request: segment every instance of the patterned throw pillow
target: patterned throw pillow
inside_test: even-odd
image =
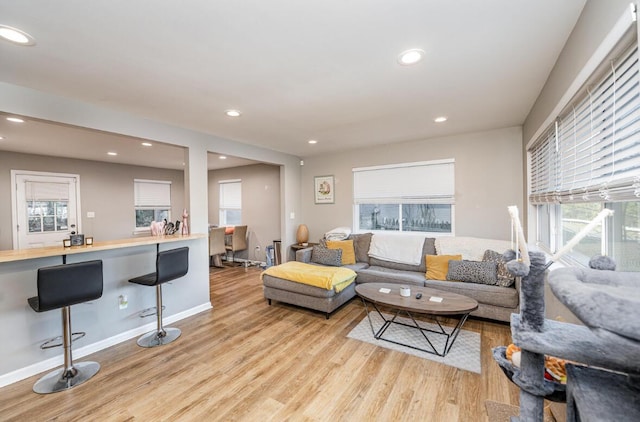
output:
[[[462,260],[458,261],[450,261],[447,276],[447,280],[469,282],[482,284],[495,285],[497,284],[497,265],[495,262],[481,261],[475,261]]]
[[[346,265],[355,264],[356,260],[354,246],[354,241],[352,240],[333,241],[327,240],[326,245],[328,249],[340,249],[342,252],[342,265]]]
[[[447,280],[446,276],[448,271],[448,267],[451,260],[461,260],[463,256],[459,255],[426,255],[426,278],[432,280],[440,280],[445,281]]]
[[[312,250],[311,261],[315,263],[331,266],[342,266],[342,249],[329,249],[325,247],[319,246],[314,246]]]
[[[483,261],[495,262],[497,265],[497,285],[504,287],[509,287],[514,284],[515,278],[508,270],[506,266],[506,261],[503,256],[504,255],[492,250],[488,249],[484,252]]]

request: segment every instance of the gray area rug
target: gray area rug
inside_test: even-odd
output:
[[[480,334],[462,329],[447,356],[442,357],[404,346],[395,344],[387,341],[375,339],[366,315],[355,328],[346,337],[366,342],[389,349],[401,352],[479,374],[481,373],[480,347]],[[422,334],[417,330],[395,324],[391,324],[382,337],[425,349],[429,348]],[[429,338],[438,351],[442,351],[444,344],[444,337],[429,333]],[[374,328],[378,330],[384,323],[381,317],[373,310],[370,314]],[[437,330],[437,325],[428,322],[418,321],[421,327]],[[409,318],[400,317],[395,320],[408,324],[412,323]],[[451,332],[451,327],[444,327],[447,332]],[[390,315],[385,314],[385,318],[391,318]]]

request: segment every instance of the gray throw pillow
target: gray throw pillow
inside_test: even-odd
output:
[[[494,262],[497,264],[497,285],[504,287],[509,287],[515,283],[515,277],[508,270],[506,266],[507,262],[504,258],[503,255],[495,251],[489,249],[484,252],[483,261]]]
[[[447,275],[447,280],[469,282],[482,284],[495,285],[497,284],[497,265],[495,262],[481,261],[455,260],[450,260]]]
[[[356,262],[360,262],[369,263],[369,258],[368,253],[371,241],[372,233],[363,233],[361,234],[351,234],[348,238],[353,240]]]
[[[311,262],[329,266],[342,266],[342,249],[329,249],[325,247],[321,246],[314,246],[312,250]]]

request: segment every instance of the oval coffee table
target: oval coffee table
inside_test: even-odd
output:
[[[478,307],[477,301],[471,298],[462,295],[419,286],[410,286],[411,294],[408,298],[400,295],[401,285],[390,283],[363,283],[356,286],[355,291],[362,299],[373,334],[376,339],[387,341],[443,357],[449,352],[469,314]],[[429,346],[428,349],[418,347],[383,337],[384,333],[391,324],[395,324],[419,330]],[[455,316],[460,314],[460,318],[453,330],[447,332],[435,316]],[[439,330],[433,330],[429,328],[421,327],[412,314],[426,315],[435,321]],[[376,331],[373,326],[367,303],[371,303],[384,322],[381,328]],[[446,337],[443,349],[439,352],[428,337],[428,333]],[[406,314],[414,324],[412,326],[396,319],[401,313]],[[380,307],[391,308],[394,312],[393,317],[389,319],[380,311]],[[418,293],[422,294],[421,299],[415,299]]]

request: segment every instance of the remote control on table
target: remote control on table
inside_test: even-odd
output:
[[[417,293],[415,297],[416,299],[420,299],[422,297],[422,293]]]

